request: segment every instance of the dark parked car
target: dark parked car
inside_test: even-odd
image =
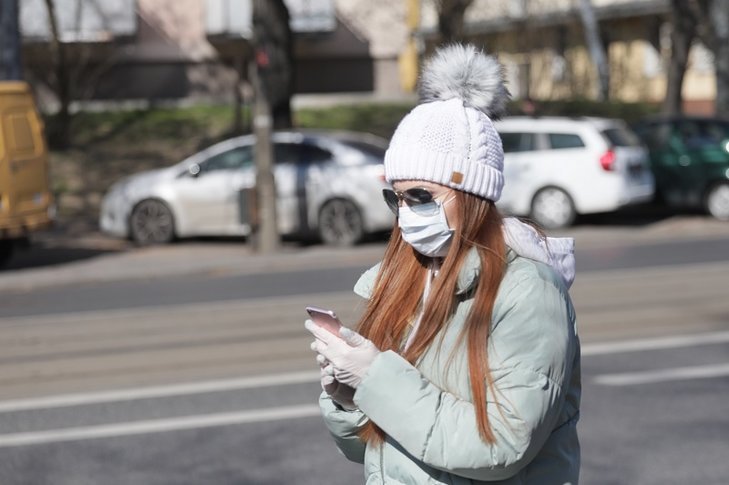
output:
[[[642,121],[633,127],[649,149],[651,165],[655,177],[657,193],[662,201],[673,207],[702,207],[719,220],[729,220],[729,121],[715,118],[683,117],[655,118]]]

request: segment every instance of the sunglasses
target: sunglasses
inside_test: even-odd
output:
[[[426,189],[417,187],[408,189],[404,191],[397,191],[390,189],[382,189],[383,197],[389,209],[397,216],[399,211],[400,203],[403,202],[409,206],[414,212],[425,215],[430,215],[436,213],[439,207],[435,203],[435,197],[431,192]]]

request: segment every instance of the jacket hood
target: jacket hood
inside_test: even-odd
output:
[[[532,226],[512,217],[508,217],[503,220],[504,233],[506,245],[512,249],[515,253],[522,257],[549,265],[562,279],[565,285],[569,289],[575,279],[574,238],[559,238],[543,236]]]

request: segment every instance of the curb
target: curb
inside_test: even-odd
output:
[[[46,233],[34,238],[38,248],[31,251],[59,252],[62,256],[64,251],[82,253],[80,257],[66,261],[56,261],[45,266],[10,269],[0,272],[0,291],[21,292],[56,286],[196,275],[220,276],[264,273],[305,271],[320,268],[367,267],[379,261],[385,249],[385,240],[347,248],[334,248],[320,245],[303,247],[296,244],[284,243],[280,252],[269,255],[258,255],[242,240],[185,241],[167,246],[139,248],[127,241],[111,239],[98,233],[89,233],[81,237],[71,237],[56,233]],[[701,217],[675,217],[641,227],[582,226],[554,232],[549,234],[576,238],[577,250],[656,244],[700,240],[729,238],[729,223]]]

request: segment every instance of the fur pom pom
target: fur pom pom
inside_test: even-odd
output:
[[[480,110],[492,119],[497,119],[505,113],[510,95],[504,84],[503,68],[495,58],[487,55],[472,45],[453,44],[439,49],[425,64],[420,81],[420,95],[422,102],[460,98],[467,105]]]

